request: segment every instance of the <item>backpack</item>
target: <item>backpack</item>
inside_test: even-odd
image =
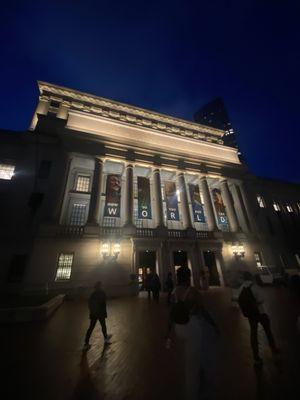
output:
[[[184,294],[183,300],[178,300],[176,294],[176,288],[173,293],[175,297],[175,302],[172,306],[170,314],[170,317],[172,322],[178,324],[186,324],[188,323],[190,318],[190,314],[189,309],[185,302],[185,300],[189,291],[189,287]]]
[[[259,311],[256,300],[251,289],[252,283],[250,286],[246,287],[243,288],[238,298],[238,303],[242,312],[245,317],[250,318],[254,318],[259,316]]]

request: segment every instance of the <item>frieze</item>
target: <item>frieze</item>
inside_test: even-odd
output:
[[[94,97],[54,85],[50,85],[39,81],[40,96],[40,100],[47,101],[54,99],[62,103],[65,107],[79,110],[88,113],[94,114],[108,118],[126,122],[135,125],[143,126],[157,130],[164,131],[185,137],[192,138],[198,140],[224,144],[221,138],[223,131],[214,129],[194,123],[190,123],[179,119],[158,114],[112,101],[109,101],[99,97]]]

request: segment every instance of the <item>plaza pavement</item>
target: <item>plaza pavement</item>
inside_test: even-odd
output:
[[[1,326],[1,340],[2,370],[1,399],[78,400],[150,400],[158,399],[183,400],[183,375],[178,348],[174,345],[169,351],[164,348],[164,337],[166,330],[167,307],[164,296],[159,305],[149,301],[143,295],[138,298],[121,298],[108,300],[108,331],[113,334],[112,343],[108,346],[104,347],[100,326],[97,325],[91,339],[92,348],[87,352],[82,351],[84,335],[88,325],[88,312],[86,300],[70,300],[65,302],[47,322],[27,323]],[[218,323],[221,331],[219,339],[220,349],[216,389],[217,395],[216,399],[283,399],[300,399],[300,337],[296,329],[296,318],[300,311],[300,301],[286,287],[264,288],[267,299],[267,308],[270,314],[273,330],[282,354],[280,358],[272,358],[263,332],[259,331],[259,339],[264,365],[261,370],[254,370],[249,341],[249,329],[247,320],[242,316],[236,304],[232,303],[229,289],[212,288],[204,294],[204,301]]]

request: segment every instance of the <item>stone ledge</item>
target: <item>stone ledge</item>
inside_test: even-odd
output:
[[[65,297],[64,293],[56,296],[47,302],[38,306],[18,307],[6,308],[0,309],[0,323],[5,323],[28,322],[46,320],[62,303]]]

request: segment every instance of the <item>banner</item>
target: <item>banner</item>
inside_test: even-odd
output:
[[[165,195],[166,199],[167,217],[168,220],[179,221],[178,201],[176,191],[176,187],[175,182],[170,181],[166,181],[165,184]]]
[[[151,208],[150,187],[150,182],[148,178],[142,177],[137,177],[138,197],[138,218],[141,219],[151,219],[152,217]]]
[[[213,189],[212,191],[214,204],[216,213],[217,215],[217,223],[221,225],[229,224],[228,223],[228,221],[226,213],[225,205],[224,205],[220,189]]]
[[[205,222],[205,218],[204,213],[203,206],[200,195],[199,186],[194,184],[189,184],[189,189],[192,206],[194,218],[194,222],[206,223]]]
[[[107,175],[106,188],[106,194],[104,214],[105,217],[120,217],[120,210],[121,188],[121,175],[112,174],[108,174],[110,175]]]

